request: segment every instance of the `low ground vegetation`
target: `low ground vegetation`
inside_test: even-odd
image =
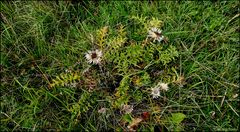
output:
[[[190,130],[237,131],[239,127],[239,99],[238,95],[239,83],[239,1],[207,2],[175,2],[171,1],[163,2],[118,1],[98,2],[94,1],[75,3],[69,1],[49,2],[26,1],[22,2],[1,2],[1,114],[1,123],[0,129],[4,131],[15,130],[53,130],[70,131],[74,130],[85,131],[153,131],[166,130],[173,131]]]

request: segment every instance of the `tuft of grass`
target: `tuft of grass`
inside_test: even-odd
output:
[[[15,1],[9,2],[5,1],[1,3],[1,49],[0,56],[1,92],[0,127],[1,131],[24,131],[28,130],[33,131],[51,130],[58,131],[70,131],[74,130],[85,131],[97,131],[128,130],[127,126],[131,124],[145,112],[149,112],[149,117],[137,125],[138,130],[149,131],[170,130],[168,131],[188,130],[235,131],[239,130],[239,97],[235,97],[239,92],[239,22],[239,1],[219,1],[215,2],[205,1],[196,2],[192,1],[143,1],[118,1],[98,2],[92,1],[76,3],[68,1],[51,2],[25,1]],[[152,43],[145,40],[150,24],[162,29],[164,34],[168,39],[168,43]],[[89,65],[84,56],[87,51],[100,47],[104,53],[102,65]],[[161,92],[161,96],[157,99],[152,99],[151,90],[160,80],[169,83],[169,91]],[[121,104],[130,104],[134,106],[132,113],[128,115],[122,113]],[[50,88],[52,81],[58,77],[61,85],[55,85]],[[97,113],[100,108],[108,108],[105,114]],[[71,73],[79,73],[75,79]]]

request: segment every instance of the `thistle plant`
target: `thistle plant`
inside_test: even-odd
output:
[[[91,91],[103,91],[111,87],[115,87],[113,93],[108,93],[111,95],[110,102],[112,108],[116,110],[125,111],[121,113],[133,114],[133,105],[129,105],[134,100],[138,100],[138,102],[143,102],[143,95],[146,94],[151,95],[153,99],[157,100],[162,96],[160,91],[168,92],[169,88],[168,84],[176,81],[176,70],[170,65],[173,65],[179,54],[177,50],[173,45],[166,43],[165,38],[161,29],[163,22],[155,18],[148,19],[140,17],[133,17],[131,18],[139,23],[142,28],[138,29],[136,33],[140,33],[144,32],[144,34],[139,34],[139,38],[143,38],[141,41],[127,38],[132,35],[127,33],[129,27],[119,24],[116,29],[109,26],[105,26],[96,31],[95,42],[92,43],[92,50],[86,51],[85,56],[86,61],[90,69],[95,69],[87,71],[88,75],[96,74],[95,81],[93,78],[89,79],[85,72],[81,75],[75,73],[61,74],[54,79],[52,81],[51,87],[63,86],[69,82],[73,82],[82,78],[83,85],[94,83],[94,87],[91,87]],[[82,94],[78,102],[72,105],[69,109],[70,112],[74,113],[74,118],[78,119],[84,113],[92,109],[92,104],[96,103],[96,100],[90,100],[91,93],[85,91]],[[156,69],[157,66],[158,71],[154,72],[167,71],[166,74],[158,75],[150,73],[152,69]],[[114,84],[115,81],[119,85],[109,86],[110,83]],[[103,114],[106,107],[98,112]],[[138,89],[137,93],[133,92]],[[90,73],[94,71],[97,72]]]

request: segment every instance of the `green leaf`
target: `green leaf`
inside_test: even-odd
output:
[[[126,114],[124,115],[123,115],[122,119],[127,122],[129,123],[132,122],[132,116],[131,118],[130,114]]]
[[[186,117],[186,115],[182,113],[173,113],[171,119],[172,122],[177,125],[181,123]]]

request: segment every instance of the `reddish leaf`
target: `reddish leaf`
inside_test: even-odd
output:
[[[142,115],[143,120],[147,120],[150,116],[150,113],[148,112],[143,112]]]

